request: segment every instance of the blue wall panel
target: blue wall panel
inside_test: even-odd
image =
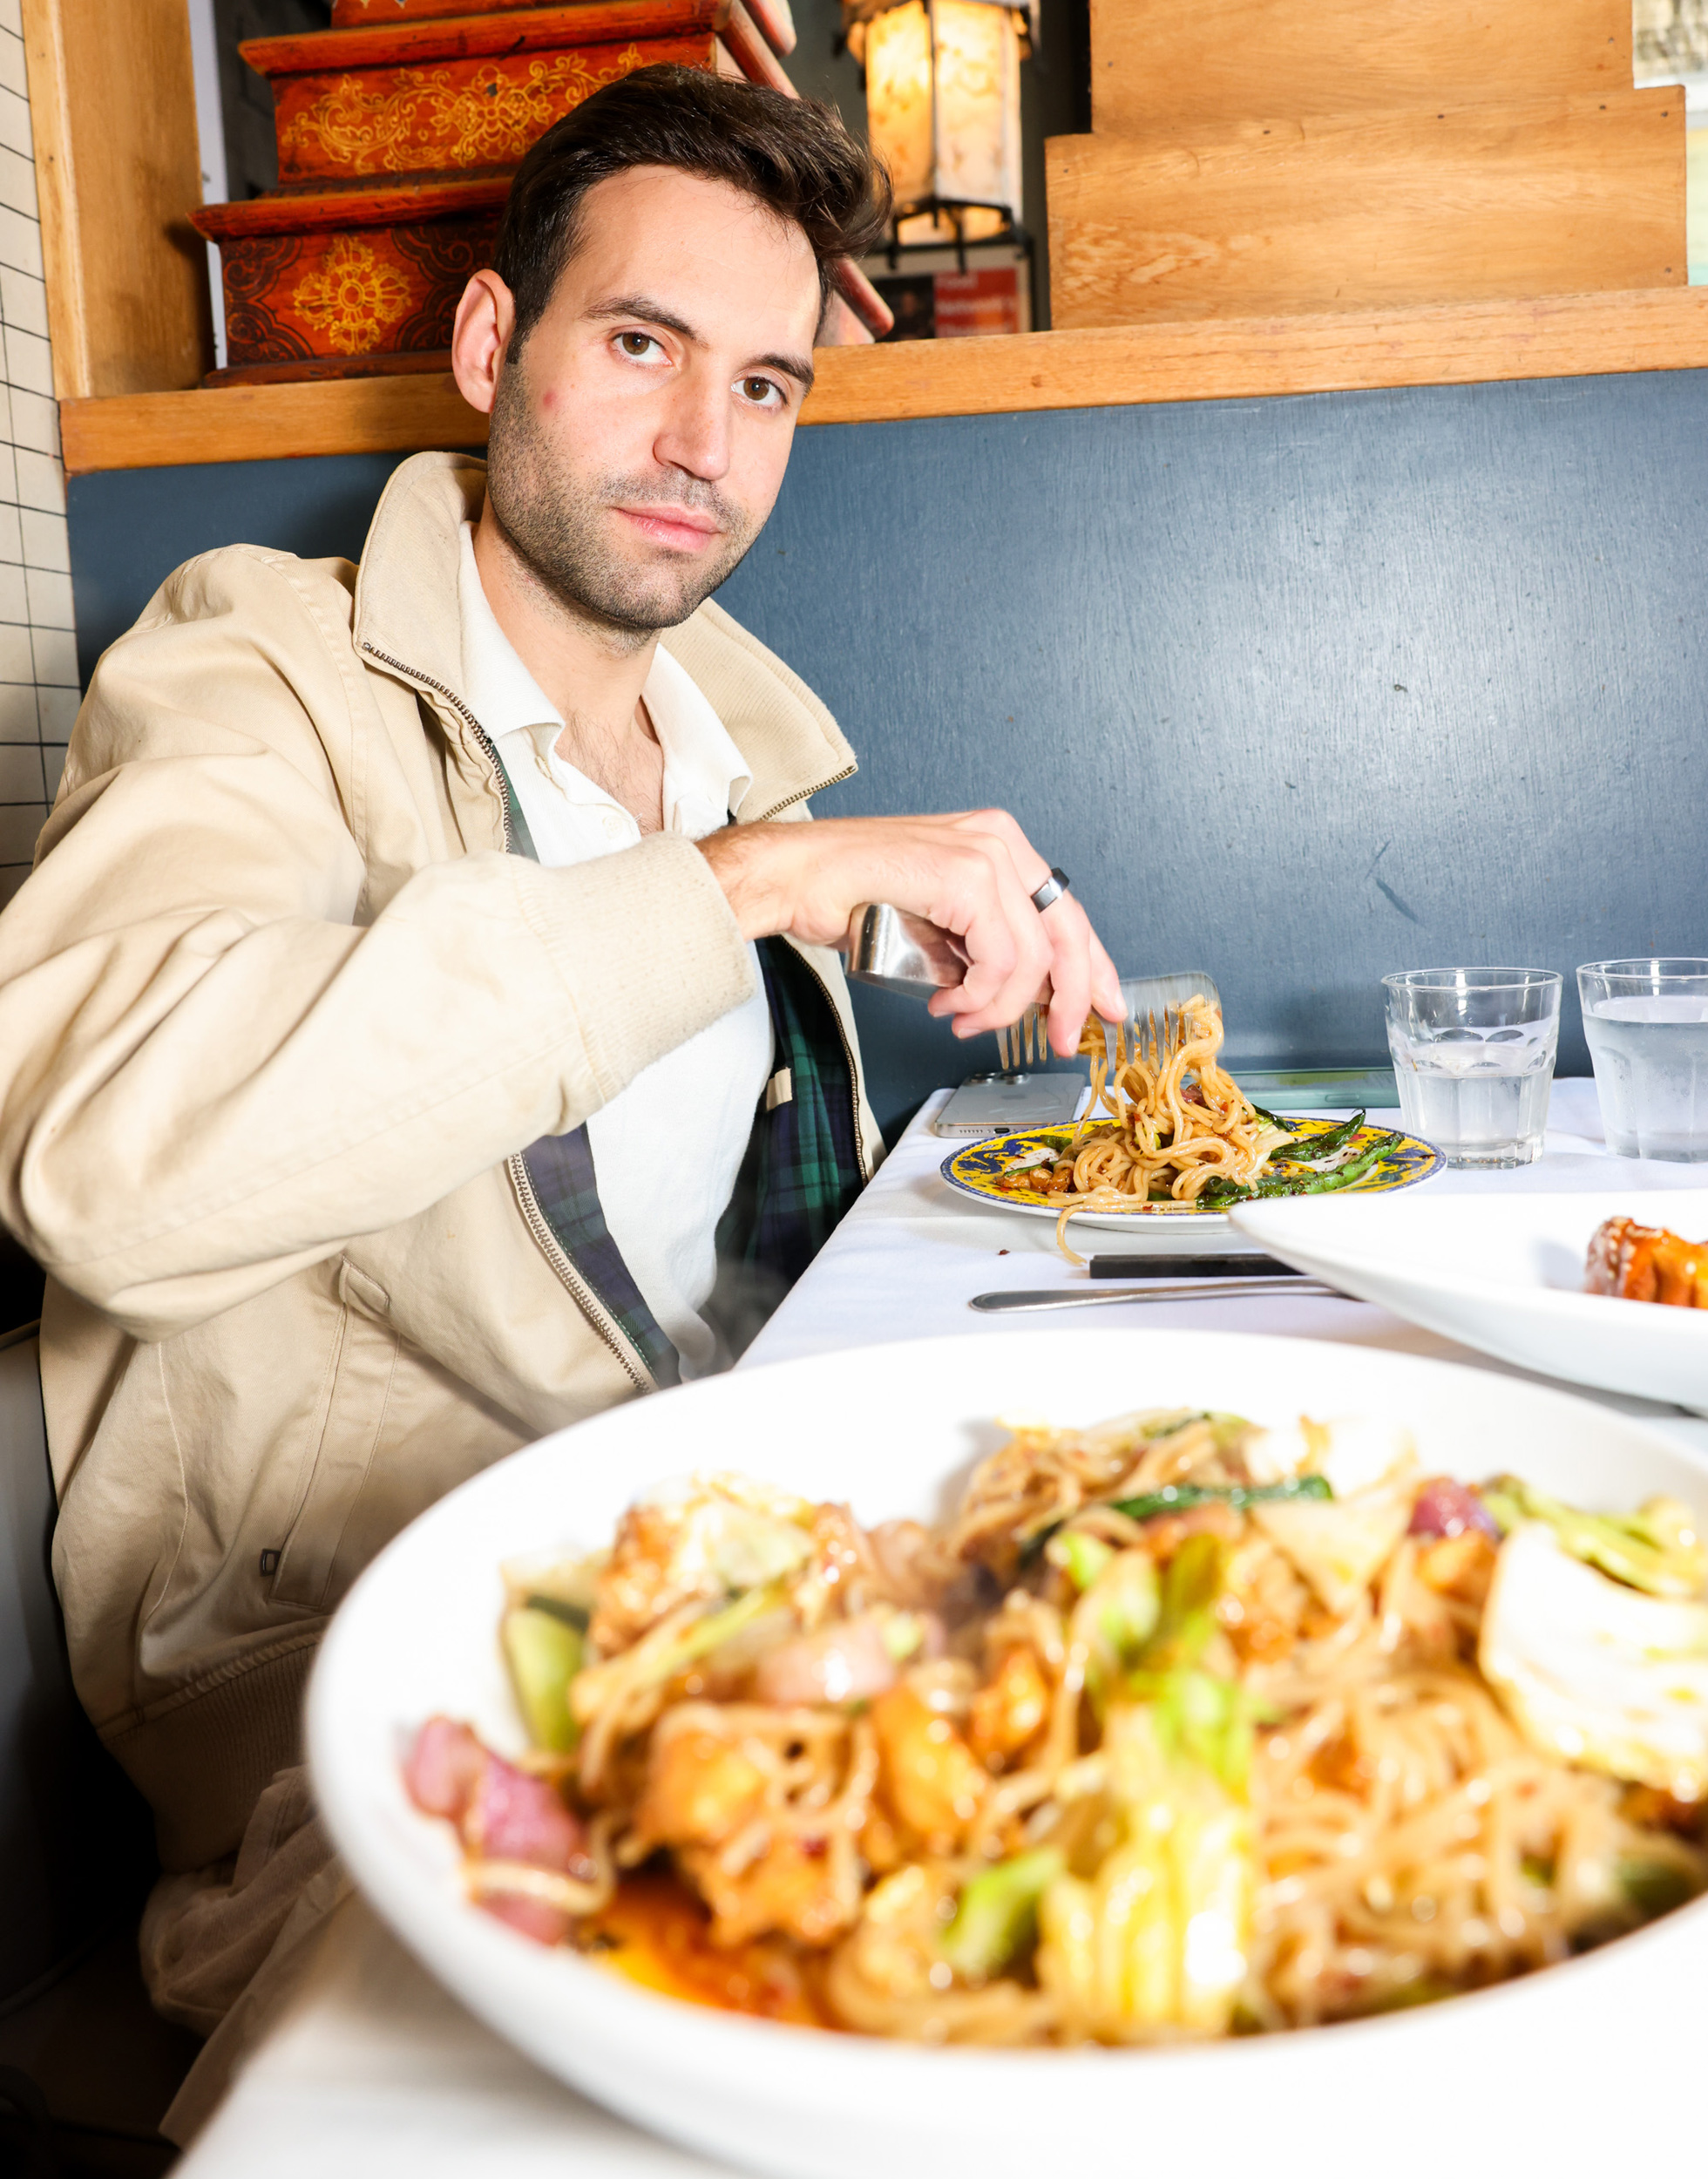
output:
[[[1708,952],[1708,766],[1702,757],[1708,635],[1701,600],[1708,568],[1708,373],[1671,374],[818,429],[803,432],[776,516],[722,601],[822,691],[862,754],[861,776],[820,799],[823,814],[1005,802],[1074,879],[1127,972],[1202,965],[1221,983],[1233,1054],[1264,1062],[1359,1062],[1383,1056],[1379,976],[1394,967],[1501,961],[1562,967],[1613,952]],[[238,536],[308,552],[352,551],[390,462],[349,458],[110,475],[76,480],[70,506],[80,635],[91,655],[123,627],[176,559]],[[914,1008],[881,997],[863,1003],[879,1109],[890,1116],[969,1063]],[[1574,1004],[1569,1004],[1562,1067],[1588,1070]]]

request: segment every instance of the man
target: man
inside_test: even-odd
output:
[[[932,1002],[966,1036],[1012,1022],[1047,977],[1054,1049],[1073,1050],[1088,1007],[1118,1010],[1113,972],[1071,895],[1049,901],[1046,862],[1003,813],[803,824],[808,796],[854,768],[834,721],[792,673],[706,600],[752,544],[781,484],[833,261],[870,247],[884,219],[883,185],[828,112],[686,70],[654,69],[607,89],[542,139],[518,175],[492,268],[471,280],[454,329],[457,382],[491,419],[489,467],[438,454],[404,463],[383,495],[359,568],[235,546],[181,567],[96,670],[33,874],[0,922],[0,1159],[6,1221],[48,1269],[42,1362],[61,1509],[54,1554],[79,1692],[105,1741],[153,1804],[165,1869],[144,1932],[156,2002],[207,2033],[238,2005],[173,2113],[180,2139],[341,1886],[296,1768],[300,1688],[325,1616],[376,1548],[449,1486],[546,1431],[724,1360],[714,1307],[719,1260],[773,1293],[808,1259],[878,1157],[834,946],[857,902],[887,899],[959,933],[972,963],[962,988]]]

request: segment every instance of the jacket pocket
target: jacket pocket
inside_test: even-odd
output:
[[[390,1299],[377,1284],[345,1261],[339,1266],[338,1293],[342,1307],[336,1337],[336,1348],[314,1462],[298,1511],[281,1550],[273,1584],[274,1601],[310,1610],[325,1609],[333,1565],[347,1521],[367,1477],[382,1433],[399,1349],[399,1335],[381,1320]]]

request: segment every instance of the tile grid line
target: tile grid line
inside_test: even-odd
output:
[[[11,897],[28,873],[37,837],[58,787],[79,697],[64,480],[55,401],[19,0],[0,0],[0,905]]]

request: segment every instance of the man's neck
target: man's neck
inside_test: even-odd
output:
[[[473,550],[483,591],[495,618],[517,654],[566,724],[556,745],[559,756],[629,808],[645,830],[656,830],[661,821],[661,754],[640,701],[657,645],[656,634],[632,639],[579,614],[549,592],[516,553],[488,507],[474,530]]]

